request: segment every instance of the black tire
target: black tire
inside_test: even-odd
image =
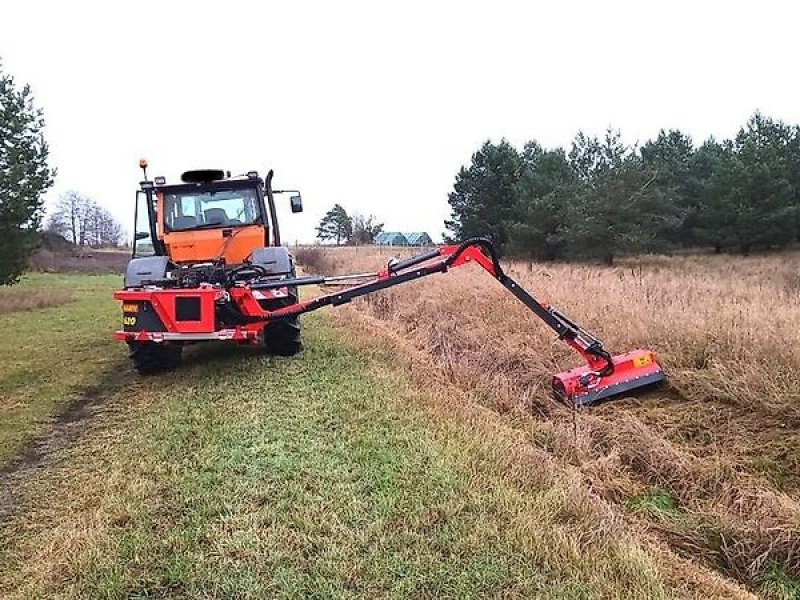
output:
[[[293,356],[302,351],[303,347],[300,322],[297,316],[269,322],[262,330],[263,344],[268,353],[280,356]],[[299,299],[298,288],[294,286],[288,288],[288,297],[264,307],[272,310],[292,305]],[[290,271],[288,275],[292,278],[296,278],[296,272],[294,260],[290,256]]]
[[[267,324],[263,330],[263,343],[266,350],[271,354],[282,356],[293,356],[300,352],[303,348],[300,323],[297,317],[276,320]]]
[[[141,375],[151,375],[175,369],[181,363],[182,346],[164,343],[149,342],[129,342],[130,357],[133,363],[135,370]]]

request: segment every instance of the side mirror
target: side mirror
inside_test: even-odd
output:
[[[139,232],[135,233],[135,240],[141,240],[146,239],[150,237],[150,233],[148,232]]]
[[[303,211],[302,200],[301,195],[290,196],[290,205],[292,213],[299,213]]]

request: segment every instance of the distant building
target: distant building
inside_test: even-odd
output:
[[[396,232],[382,232],[376,236],[374,243],[378,245],[401,246],[423,246],[434,245],[432,238],[425,232],[412,232],[408,233]]]
[[[433,241],[431,237],[425,232],[412,232],[404,234],[407,240],[408,240],[408,244],[414,246],[422,246],[433,245]]]
[[[375,243],[379,245],[400,246],[408,246],[410,241],[400,232],[381,232],[375,239]]]

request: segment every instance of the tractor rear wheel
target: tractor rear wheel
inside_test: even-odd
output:
[[[293,356],[299,353],[303,348],[300,325],[298,315],[289,318],[279,319],[267,323],[262,330],[262,338],[264,347],[268,353],[280,356]],[[297,286],[288,287],[288,294],[287,298],[275,299],[262,307],[266,309],[273,310],[290,306],[297,302],[299,298]],[[296,268],[290,256],[291,266],[288,276],[292,278],[296,277]]]
[[[178,345],[159,343],[148,341],[146,342],[129,342],[130,357],[133,363],[135,370],[141,375],[151,375],[175,369],[179,365],[181,361],[182,346]]]
[[[265,349],[271,354],[282,356],[292,356],[300,352],[303,347],[301,336],[301,330],[299,321],[297,317],[274,320],[263,327],[263,341]]]

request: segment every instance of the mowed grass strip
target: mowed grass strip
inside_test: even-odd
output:
[[[119,306],[112,298],[112,290],[122,282],[119,275],[100,276],[39,274],[28,274],[17,286],[0,289],[0,316],[0,411],[0,469],[15,456],[23,445],[57,412],[85,392],[88,386],[99,384],[103,372],[124,360],[125,350],[110,336],[120,320]]]
[[[627,597],[657,598],[669,595],[650,557],[630,540],[587,530],[565,503],[567,496],[559,485],[521,487],[491,468],[497,448],[458,427],[431,426],[420,407],[421,392],[397,376],[380,376],[393,368],[385,356],[354,348],[329,326],[325,315],[305,316],[306,352],[286,360],[230,347],[196,351],[181,371],[136,382],[107,400],[128,407],[108,414],[105,427],[95,427],[47,473],[28,485],[29,509],[10,525],[0,549],[0,594],[13,598],[36,597],[142,598],[149,597],[282,598],[399,597],[539,597],[562,598]]]

